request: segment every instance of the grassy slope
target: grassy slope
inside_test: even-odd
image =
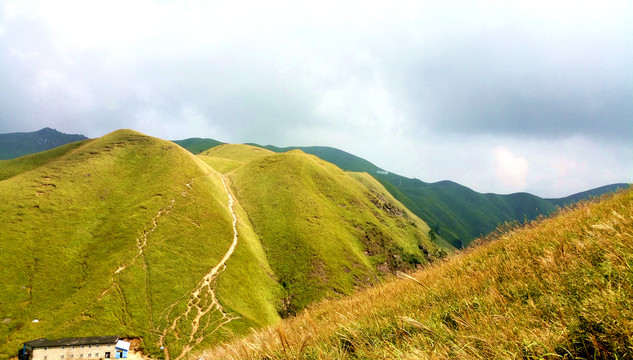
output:
[[[227,173],[245,164],[250,161],[263,156],[267,156],[273,154],[272,152],[257,147],[246,145],[226,144],[214,147],[198,155],[199,158],[218,171],[222,173]]]
[[[315,146],[311,147],[292,147],[280,148],[269,145],[262,147],[275,152],[282,152],[299,149],[307,153],[315,155],[348,171],[367,172],[379,180],[394,197],[433,228],[436,233],[458,247],[469,244],[473,240],[494,230],[498,225],[506,222],[532,220],[541,215],[548,215],[559,206],[565,206],[577,201],[611,192],[617,188],[627,188],[628,184],[618,184],[610,185],[560,199],[544,199],[531,194],[521,193],[506,195],[479,193],[459,184],[449,181],[429,183],[391,173],[387,174],[379,174],[380,168],[364,159],[335,148]]]
[[[46,151],[29,155],[26,155],[16,159],[6,160],[0,160],[0,181],[4,180],[19,174],[36,168],[42,166],[79,147],[90,141],[91,140],[85,140],[68,144]]]
[[[548,219],[502,234],[496,238],[415,273],[410,277],[383,284],[338,301],[326,301],[270,329],[258,332],[244,339],[207,351],[203,357],[210,359],[220,358],[243,359],[261,358],[274,359],[298,358],[313,359],[423,359],[448,358],[473,359],[550,359],[633,358],[633,219],[633,191],[626,191],[597,203],[586,203]]]
[[[631,184],[621,183],[616,184],[612,184],[571,195],[563,198],[555,199],[547,199],[554,203],[558,206],[563,207],[585,199],[588,199],[594,197],[598,197],[604,194],[612,193],[622,189],[626,189],[630,187]]]
[[[429,228],[419,219],[403,209],[402,205],[391,202],[376,190],[372,192],[360,182],[331,164],[301,152],[291,152],[264,156],[259,154],[229,174],[238,198],[247,211],[254,228],[260,237],[271,265],[284,289],[284,300],[280,312],[291,314],[317,299],[334,294],[347,294],[358,285],[372,283],[376,280],[377,268],[386,271],[423,264],[440,254],[428,237]],[[233,145],[235,151],[253,152],[255,148]]]
[[[214,147],[222,144],[222,142],[213,139],[203,138],[189,138],[182,140],[174,140],[173,142],[181,146],[187,150],[194,154],[198,154],[204,151]]]
[[[228,315],[236,318],[199,343],[203,346],[279,321],[278,310],[289,314],[326,295],[348,293],[358,285],[373,283],[382,273],[425,263],[442,253],[428,239],[429,227],[392,198],[379,183],[366,174],[347,174],[330,164],[299,152],[279,155],[255,147],[223,145],[195,157],[172,143],[123,129],[104,137],[1,163],[0,193],[5,201],[0,206],[0,215],[8,224],[0,228],[1,244],[0,266],[6,270],[0,276],[0,337],[7,339],[0,346],[0,357],[14,353],[22,341],[40,337],[52,338],[112,334],[143,337],[145,350],[158,357],[165,355],[158,349],[160,335],[173,324],[164,341],[172,358],[181,352],[193,328],[194,310],[184,316],[190,294],[205,274],[215,265],[228,249],[232,238],[231,219],[221,175],[206,164],[211,164],[230,174],[227,184],[233,193],[239,238],[237,248],[213,285],[217,297]],[[202,317],[200,324],[208,324],[207,335],[222,320],[220,312],[214,310]],[[199,304],[210,304],[213,298],[203,292]]]
[[[7,339],[0,344],[0,358],[17,350],[21,341],[42,337],[82,336],[111,334],[143,336],[148,351],[158,355],[157,336],[183,309],[189,294],[201,278],[227,251],[233,236],[226,195],[219,174],[187,152],[169,142],[152,138],[130,131],[118,131],[102,138],[44,156],[40,166],[0,181],[0,217],[5,219],[1,228],[0,275],[0,338]],[[222,274],[217,295],[228,310],[243,318],[230,323],[229,328],[240,329],[254,325],[269,324],[279,319],[273,307],[276,283],[268,276],[270,268],[248,231],[248,223],[242,223],[243,243]],[[243,292],[236,295],[228,291],[244,283],[241,277],[247,269],[249,282],[256,283],[257,297]],[[171,336],[165,342],[176,352],[182,344]],[[17,159],[5,166],[19,168],[24,159]],[[188,325],[184,321],[177,323],[181,333],[186,333]],[[145,241],[144,233],[147,241],[141,255],[136,245]],[[127,266],[123,271],[115,273],[120,266]]]
[[[358,172],[350,172],[348,174],[359,181],[372,192],[382,197],[387,203],[400,204],[398,200],[377,180],[372,176],[365,172],[360,173]],[[434,234],[430,236],[432,241],[441,248],[450,253],[456,248],[438,235]],[[410,211],[407,207],[400,205],[401,208],[407,213],[409,218],[417,218],[417,216]],[[430,233],[430,229],[426,223],[423,225]]]
[[[299,147],[297,146],[280,148],[272,145],[261,146],[256,144],[252,144],[250,145],[261,147],[271,151],[279,153],[294,150],[300,150],[306,153],[314,155],[326,161],[330,162],[347,171],[360,172],[366,172],[372,174],[381,169],[367,160],[361,158],[341,150],[335,148],[320,146]]]

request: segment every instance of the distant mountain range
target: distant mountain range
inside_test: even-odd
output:
[[[24,132],[0,134],[0,159],[10,159],[55,148],[68,143],[88,139],[84,136],[75,134],[65,134],[53,129],[47,127],[35,132]]]

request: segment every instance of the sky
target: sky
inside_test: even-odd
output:
[[[0,133],[35,131],[47,126],[63,132],[98,137],[124,127],[164,139],[209,138],[232,143],[250,142],[280,146],[332,146],[364,158],[384,169],[427,182],[452,180],[480,192],[509,193],[525,191],[544,197],[560,197],[615,182],[633,182],[633,1],[474,1],[224,1],[136,1],[0,0]]]

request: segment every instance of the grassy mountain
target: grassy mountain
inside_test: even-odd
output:
[[[18,157],[55,148],[68,143],[79,141],[88,139],[82,135],[75,135],[65,134],[50,128],[44,128],[38,131],[32,132],[12,133],[0,134],[0,159],[9,159]]]
[[[239,359],[502,359],[633,359],[633,204],[633,191],[629,190],[594,203],[584,203],[550,218],[505,233],[417,272],[339,300],[323,302],[273,327],[259,331],[243,339],[208,350],[199,357],[207,359],[226,358]]]
[[[350,293],[357,286],[372,283],[386,273],[425,264],[443,253],[430,241],[429,228],[394,199],[378,183],[362,174],[346,174],[331,164],[302,153],[276,154],[255,147],[222,145],[197,157],[171,142],[153,138],[128,130],[119,130],[107,136],[0,163],[0,218],[4,219],[0,232],[0,340],[0,357],[6,358],[17,351],[23,341],[44,337],[51,338],[113,334],[142,338],[145,351],[159,358],[184,358],[190,351],[274,322],[326,296]]]
[[[255,144],[249,144],[251,145],[261,147],[278,153],[296,150],[300,150],[306,153],[314,155],[324,160],[335,164],[343,170],[357,172],[366,172],[370,174],[373,174],[380,170],[384,170],[366,160],[341,150],[334,148],[321,146],[299,147],[286,147],[282,148],[271,145],[262,146]]]
[[[222,259],[231,244],[233,236],[227,193],[223,186],[221,175],[173,143],[152,138],[130,131],[118,131],[68,151],[34,169],[17,174],[0,182],[0,192],[4,200],[0,206],[0,216],[7,221],[0,231],[3,240],[0,261],[3,271],[0,275],[0,307],[4,321],[0,324],[0,338],[5,339],[0,348],[4,358],[22,342],[34,338],[115,334],[144,337],[146,350],[159,355],[159,345],[167,346],[173,359],[187,346],[206,341],[214,326],[225,321],[225,313],[240,316],[224,328],[236,330],[273,323],[279,318],[271,301],[278,286],[268,275],[270,269],[254,235],[249,230],[247,221],[242,220],[239,225],[241,243],[231,260],[240,261],[240,267],[227,267],[213,292],[200,281]],[[234,294],[238,284],[255,283],[254,294]],[[191,305],[196,290],[200,290],[195,299],[207,313],[203,314]],[[201,324],[197,333],[192,325],[199,314]],[[241,279],[244,272],[248,273],[248,280]],[[214,304],[216,297],[224,309]],[[237,214],[244,211],[235,206]]]
[[[369,161],[335,148],[318,146],[306,147],[289,147],[281,148],[270,145],[265,146],[250,144],[275,152],[285,152],[298,149],[332,163],[344,170],[355,172],[367,172],[380,181],[387,190],[410,210],[431,226],[435,234],[439,235],[454,247],[463,247],[478,237],[486,234],[505,222],[532,220],[541,215],[548,215],[557,208],[581,200],[611,192],[619,188],[626,188],[630,184],[613,184],[558,199],[545,199],[526,193],[504,195],[479,193],[459,184],[448,181],[429,183],[386,172]],[[52,144],[52,140],[39,140],[42,136],[33,136],[37,133],[27,133],[31,137],[23,137],[20,144],[6,143],[5,148],[10,152],[20,151],[20,155],[43,150],[37,147],[42,142]],[[203,138],[191,138],[173,141],[195,154],[200,154],[224,143],[216,140]],[[244,162],[230,157],[217,157],[206,161],[213,162],[213,167],[222,172],[240,166]],[[2,159],[2,139],[13,139],[17,134],[0,134],[0,159]],[[47,134],[55,131],[47,128],[36,132]]]
[[[216,140],[204,138],[190,138],[182,140],[174,140],[174,142],[182,147],[195,154],[198,154],[206,150],[211,148],[222,144],[222,142]]]
[[[279,154],[246,145],[221,145],[201,154],[202,160],[214,165],[222,158],[237,163],[243,160],[243,166],[227,168],[227,176],[231,179],[238,199],[247,212],[255,232],[259,235],[271,265],[284,291],[280,313],[292,314],[314,301],[328,295],[347,294],[357,286],[375,283],[379,276],[398,269],[413,268],[439,256],[441,253],[430,240],[428,226],[399,203],[377,182],[366,174],[350,174],[316,157],[297,151]]]
[[[468,244],[475,239],[492,231],[498,226],[506,222],[532,220],[541,215],[548,215],[558,208],[581,200],[611,192],[619,188],[628,188],[629,184],[614,184],[558,199],[546,199],[527,193],[519,193],[507,195],[478,193],[462,185],[449,181],[429,183],[387,172],[362,158],[334,148],[326,147],[294,147],[280,148],[268,145],[262,147],[275,152],[283,152],[298,149],[317,156],[348,171],[367,172],[381,182],[390,193],[410,210],[431,226],[436,233],[458,248]]]
[[[0,181],[7,179],[23,172],[35,169],[57,159],[61,156],[81,146],[90,141],[91,140],[85,140],[67,144],[56,148],[38,153],[23,156],[19,158],[6,160],[0,160]]]

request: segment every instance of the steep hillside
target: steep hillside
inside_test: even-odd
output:
[[[44,128],[38,131],[15,133],[0,134],[0,159],[10,159],[55,148],[69,143],[88,139],[84,136],[75,134],[65,134],[50,128]]]
[[[170,142],[152,138],[130,131],[118,131],[67,151],[41,166],[0,181],[0,218],[4,219],[0,232],[2,243],[0,253],[0,337],[0,357],[6,358],[18,349],[21,341],[42,337],[88,336],[113,334],[143,337],[146,351],[159,356],[177,358],[196,345],[227,336],[226,330],[240,332],[251,327],[274,323],[279,318],[274,308],[279,286],[269,275],[272,271],[239,203],[229,203],[230,188],[225,188],[222,176],[192,155]],[[232,209],[240,218],[237,228],[240,243],[223,263],[234,241]],[[254,284],[252,288],[240,289],[243,284]]]
[[[507,195],[478,193],[462,185],[449,181],[429,183],[387,172],[366,160],[338,149],[327,147],[290,147],[282,148],[269,145],[261,147],[276,152],[283,152],[299,149],[307,153],[315,155],[348,171],[367,172],[380,181],[390,193],[410,210],[432,227],[435,232],[459,248],[467,245],[476,238],[486,234],[505,222],[532,220],[541,215],[547,215],[560,207],[588,198],[612,192],[619,188],[628,188],[629,184],[617,184],[609,185],[559,199],[544,199],[528,193],[519,193]]]
[[[604,194],[613,193],[623,189],[626,189],[630,187],[631,184],[621,183],[603,186],[598,188],[592,189],[565,197],[556,199],[547,199],[558,206],[563,207],[585,199],[589,199],[595,197],[599,197]]]
[[[24,172],[31,170],[44,165],[85,144],[90,140],[85,140],[67,144],[50,150],[23,156],[15,159],[5,160],[0,160],[0,181],[4,180]]]
[[[158,358],[181,359],[194,350],[275,322],[324,297],[346,295],[359,286],[375,283],[387,273],[423,265],[443,254],[430,240],[430,228],[388,194],[377,181],[365,174],[349,174],[313,156],[299,152],[279,154],[243,145],[221,145],[196,157],[172,142],[153,138],[126,129],[99,138],[0,163],[0,218],[4,219],[0,232],[0,319],[0,358],[15,354],[23,341],[44,337],[51,338],[113,334],[141,338],[144,351]]]
[[[298,149],[332,163],[344,170],[356,172],[367,172],[380,181],[386,189],[404,205],[431,226],[435,234],[450,242],[450,247],[463,247],[478,237],[486,234],[505,222],[532,220],[541,215],[548,215],[558,207],[564,206],[581,200],[611,192],[619,188],[627,188],[630,184],[612,184],[558,199],[544,199],[531,194],[523,193],[504,195],[479,193],[459,184],[449,181],[429,183],[387,172],[366,160],[338,149],[323,146],[281,148],[271,145],[262,146],[255,144],[249,145],[275,152],[285,152]],[[243,165],[247,158],[236,160],[240,154],[220,154],[216,156],[208,152],[223,144],[217,140],[202,138],[191,138],[173,141],[194,154],[199,154],[204,161],[218,171],[227,172]],[[34,148],[24,153],[33,153],[38,140],[35,136],[24,140],[25,144]],[[255,152],[251,155],[258,156],[264,154]],[[54,131],[49,128],[40,131]],[[0,139],[5,135],[17,134],[1,134]],[[9,169],[3,171],[11,173]]]
[[[495,238],[417,272],[336,301],[326,301],[305,311],[298,316],[243,339],[207,351],[199,356],[206,359],[226,358],[235,359],[508,359],[633,359],[633,213],[633,191],[629,190],[597,203],[586,203],[564,212],[553,218],[531,223],[523,228],[499,235]]]
[[[202,154],[201,159],[226,158],[244,164],[228,172],[238,199],[246,210],[255,231],[259,235],[271,265],[285,292],[280,313],[292,314],[314,301],[329,295],[350,293],[355,287],[375,283],[380,276],[393,271],[411,268],[425,263],[443,254],[430,239],[428,226],[391,197],[380,184],[366,174],[348,174],[331,164],[299,151],[277,154],[247,145],[221,145]]]

